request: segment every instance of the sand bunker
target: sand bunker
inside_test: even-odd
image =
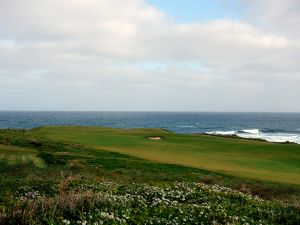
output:
[[[163,138],[158,136],[156,137],[148,137],[148,139],[153,140],[161,140]]]

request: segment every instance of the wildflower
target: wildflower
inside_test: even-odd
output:
[[[70,225],[70,221],[66,219],[65,218],[62,222],[68,225],[69,223]]]

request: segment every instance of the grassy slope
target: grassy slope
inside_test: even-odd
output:
[[[125,181],[148,181],[152,182],[161,181],[194,181],[212,174],[215,178],[222,177],[208,171],[176,165],[158,163],[110,151],[103,151],[89,147],[72,143],[60,142],[44,138],[40,135],[33,135],[32,132],[26,132],[19,130],[0,130],[0,178],[8,178],[14,180],[17,178],[33,178],[52,179],[56,180],[61,178],[61,171],[66,175],[71,174],[93,179],[112,178]]]
[[[159,163],[159,156],[164,155],[166,161],[181,164],[192,157],[193,153],[202,152],[208,154],[212,145],[224,146],[223,153],[230,143],[259,144],[247,141],[195,135],[179,135],[168,133],[158,129],[124,130],[104,128],[70,127],[61,128],[41,128],[30,131],[5,129],[0,129],[0,224],[65,224],[84,223],[104,222],[104,224],[119,224],[119,218],[126,219],[127,224],[182,224],[212,224],[212,219],[217,224],[288,224],[296,224],[299,220],[299,207],[300,185],[257,181],[175,164]],[[286,204],[277,200],[265,201],[219,186],[203,185],[202,182],[211,184],[215,183],[228,186],[238,190],[260,196],[265,199],[282,199]],[[162,141],[151,141],[145,137],[158,135],[165,137]],[[213,150],[221,155],[222,151],[217,148]],[[150,160],[144,160],[145,154]],[[127,154],[122,154],[113,151],[119,151]],[[129,156],[128,154],[140,156],[140,157]],[[77,144],[80,142],[89,144]],[[286,145],[275,145],[282,147]]]
[[[225,138],[202,135],[186,135],[170,133],[159,129],[121,129],[90,127],[44,127],[32,130],[32,134],[49,138],[53,140],[73,142],[90,146],[100,150],[105,150],[122,153],[148,160],[165,163],[175,164],[219,172],[231,175],[249,178],[300,185],[300,145],[294,145],[276,144],[264,142],[248,140]],[[148,136],[160,136],[164,138],[159,141],[155,141],[147,139]]]

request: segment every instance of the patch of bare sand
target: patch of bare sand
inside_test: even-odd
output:
[[[147,137],[148,139],[153,140],[161,140],[163,138],[158,136],[157,136],[155,137]]]

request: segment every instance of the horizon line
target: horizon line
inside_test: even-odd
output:
[[[162,111],[156,110],[0,110],[0,112],[134,112],[132,113],[140,112],[149,113],[147,112],[160,113],[300,113],[300,111],[215,111],[205,110],[201,111],[195,110],[185,110],[187,111],[181,110],[160,110]]]

